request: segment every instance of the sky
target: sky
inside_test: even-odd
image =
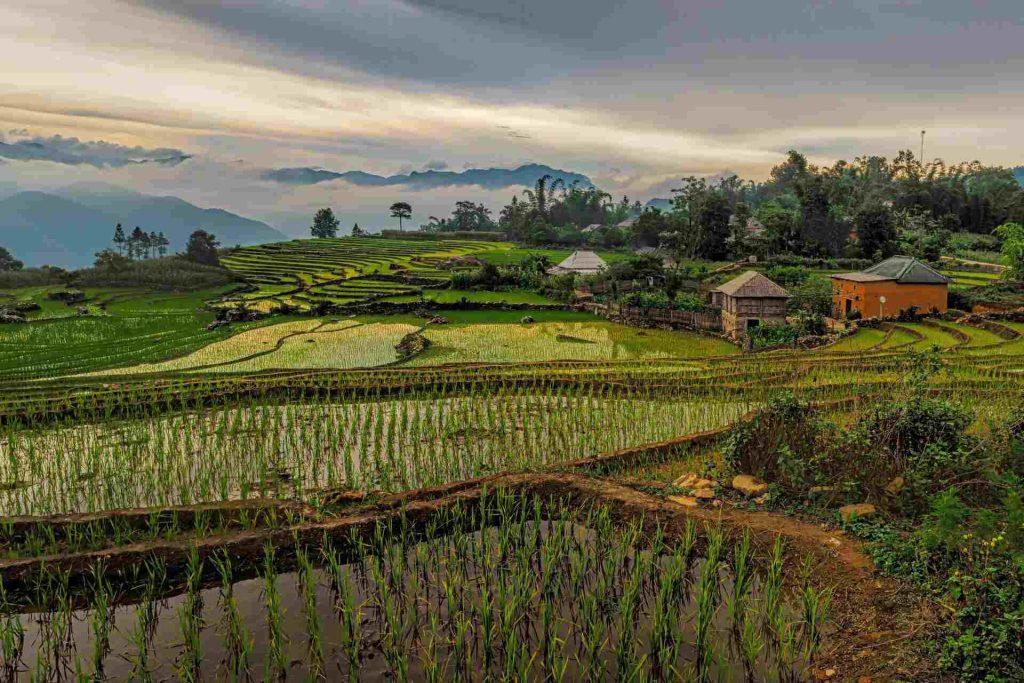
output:
[[[414,204],[414,223],[448,212],[458,198],[486,202],[496,213],[515,191],[457,187],[420,192],[405,189],[356,187],[342,181],[305,186],[280,185],[263,177],[269,169],[298,167],[391,174],[416,170],[512,167],[531,161],[586,174],[604,189],[642,199],[666,195],[682,176],[730,172],[761,180],[789,149],[799,149],[817,164],[867,154],[893,156],[902,148],[918,149],[921,129],[927,129],[925,156],[1013,166],[1024,163],[1024,19],[1019,0],[593,0],[584,3],[541,0],[225,0],[7,0],[0,38],[0,189],[46,189],[81,181],[101,181],[235,211],[299,234],[317,206],[331,205],[342,220],[373,228],[388,225],[386,206],[400,199]]]

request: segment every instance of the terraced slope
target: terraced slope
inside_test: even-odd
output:
[[[228,301],[234,304],[242,300],[256,308],[267,309],[286,303],[306,309],[318,303],[347,304],[411,293],[434,282],[440,284],[448,279],[448,273],[437,268],[448,258],[480,252],[509,249],[513,246],[501,243],[457,240],[432,241],[345,237],[273,243],[238,249],[222,260],[224,265],[256,285],[259,289]]]

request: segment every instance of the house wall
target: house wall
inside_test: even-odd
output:
[[[833,289],[833,304],[837,315],[841,317],[845,316],[845,301],[850,300],[851,311],[859,311],[864,318],[879,317],[880,311],[883,317],[895,316],[902,310],[915,305],[921,313],[930,312],[933,308],[943,313],[947,310],[948,288],[946,284],[901,284],[894,280],[870,282],[857,282],[839,279],[832,279]],[[887,302],[882,307],[880,299],[883,295]]]
[[[740,336],[746,331],[748,320],[757,320],[762,323],[779,324],[785,324],[785,299],[752,297],[740,298],[723,295],[722,300],[722,322],[725,333],[735,338]]]

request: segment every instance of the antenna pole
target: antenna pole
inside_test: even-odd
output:
[[[920,155],[920,161],[923,166],[924,163],[924,148],[925,130],[921,131]]]

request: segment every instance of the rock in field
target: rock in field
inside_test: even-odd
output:
[[[861,503],[842,506],[839,510],[840,518],[845,522],[849,522],[853,519],[862,519],[874,516],[877,512],[876,507],[869,503]]]
[[[732,481],[732,488],[749,497],[754,497],[762,495],[768,491],[768,484],[762,480],[751,475],[742,474],[734,477]]]
[[[673,485],[682,489],[704,489],[708,488],[712,489],[717,486],[717,482],[713,480],[703,478],[693,473],[688,473],[683,475],[674,481]]]
[[[905,486],[905,482],[903,476],[896,476],[885,488],[885,492],[890,495],[896,495],[900,493]]]
[[[677,495],[673,496],[669,496],[668,500],[679,505],[686,507],[697,507],[699,504],[697,498],[690,496],[686,496]]]

